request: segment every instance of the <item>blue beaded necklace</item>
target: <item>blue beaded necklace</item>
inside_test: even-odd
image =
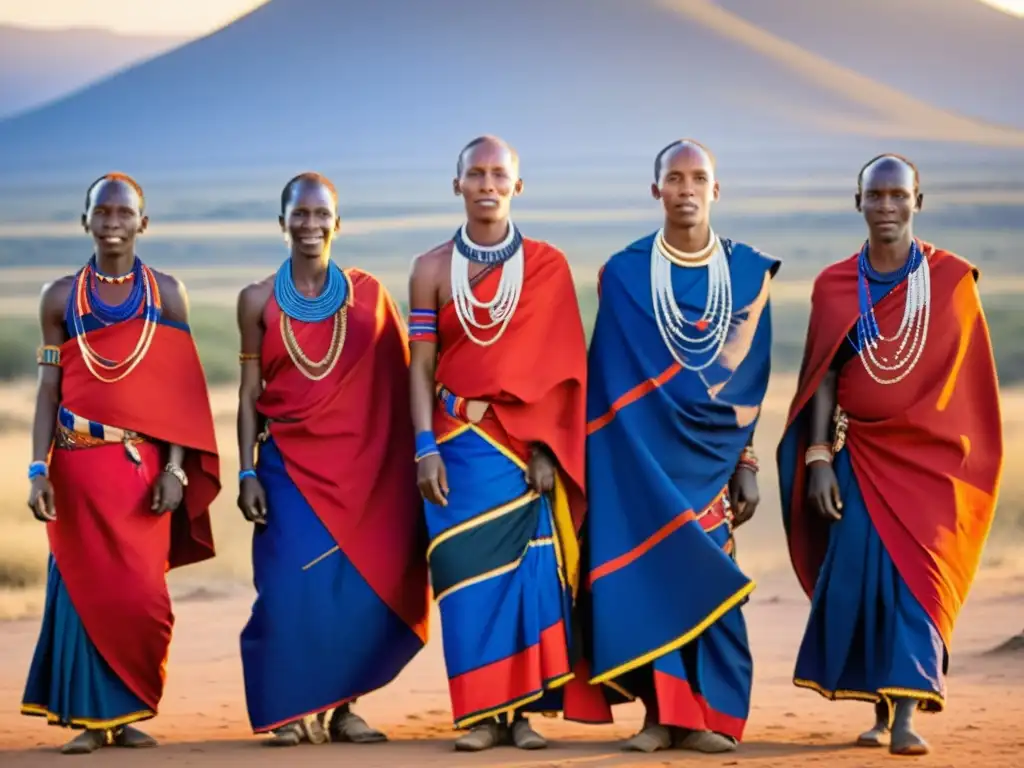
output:
[[[314,298],[309,298],[301,294],[296,288],[291,269],[291,258],[285,260],[277,272],[274,285],[274,296],[282,312],[292,319],[308,323],[320,322],[336,315],[348,299],[348,282],[341,268],[334,261],[329,261],[325,282],[321,293]]]
[[[99,272],[96,258],[94,254],[88,263],[86,279],[87,277],[88,296],[91,313],[103,324],[109,325],[124,321],[136,315],[145,300],[145,288],[143,284],[141,260],[136,256],[130,273],[132,277],[132,288],[127,297],[121,302],[117,304],[108,304],[99,296],[97,275]]]
[[[522,245],[523,238],[519,230],[513,223],[509,222],[509,233],[504,244],[491,248],[482,248],[468,240],[465,225],[457,230],[453,238],[456,248],[461,255],[473,262],[484,264],[501,264],[508,260]]]
[[[858,258],[858,286],[859,314],[856,326],[858,352],[865,349],[869,346],[876,344],[881,334],[875,315],[870,291],[869,280],[877,282],[891,282],[898,284],[906,279],[915,270],[919,267],[923,258],[923,253],[919,247],[917,241],[913,239],[908,257],[900,269],[894,273],[882,275],[872,266],[868,257],[869,242],[864,243]]]

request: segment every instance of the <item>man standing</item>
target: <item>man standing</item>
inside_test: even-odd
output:
[[[45,286],[40,309],[43,344],[39,352],[40,374],[34,422],[29,504],[36,518],[46,523],[51,551],[43,622],[22,702],[23,714],[47,717],[51,724],[84,730],[62,749],[65,754],[90,753],[103,746],[152,747],[157,742],[130,724],[154,717],[163,694],[166,664],[174,619],[166,581],[166,570],[213,558],[214,550],[208,508],[220,490],[219,459],[206,382],[190,330],[185,287],[171,276],[150,269],[136,255],[136,239],[148,226],[141,186],[124,174],[107,174],[88,187],[82,224],[94,242],[94,257],[78,272]]]
[[[913,219],[923,202],[917,168],[901,157],[883,154],[861,170],[855,201],[867,224],[868,238],[858,253],[826,268],[814,282],[810,322],[798,387],[777,455],[784,517],[794,569],[813,605],[797,661],[794,682],[830,698],[875,702],[876,724],[857,739],[861,746],[888,746],[893,754],[921,755],[929,748],[911,724],[915,710],[941,712],[945,703],[945,677],[953,628],[977,570],[991,524],[1002,470],[1003,450],[998,385],[988,331],[976,285],[979,271],[964,259],[913,237]]]
[[[465,199],[467,220],[452,239],[415,259],[410,276],[410,339],[412,343],[412,407],[420,489],[425,499],[432,584],[439,607],[455,727],[472,729],[456,741],[457,750],[482,751],[509,739],[520,749],[537,749],[547,744],[520,713],[561,709],[559,688],[572,679],[570,613],[579,565],[577,534],[583,513],[586,350],[575,288],[565,256],[549,244],[524,238],[509,217],[511,199],[523,189],[516,152],[501,139],[483,136],[469,143],[459,155],[453,191]]]
[[[741,607],[754,585],[735,563],[733,529],[751,518],[759,501],[752,439],[769,378],[771,337],[769,287],[779,262],[746,245],[719,237],[710,226],[710,207],[720,194],[711,153],[698,142],[680,139],[657,154],[651,193],[665,208],[664,226],[611,257],[598,276],[600,301],[589,357],[587,472],[589,506],[586,524],[584,574],[590,683],[602,683],[607,705],[594,709],[566,705],[566,717],[591,722],[611,721],[609,704],[639,697],[647,707],[643,730],[624,744],[627,750],[650,752],[676,746],[704,752],[732,751],[742,736],[750,702],[752,663]]]
[[[320,174],[302,173],[282,188],[280,222],[291,252],[276,274],[241,291],[238,304],[242,374],[238,415],[240,509],[254,525],[253,564],[257,597],[240,641],[249,715],[255,733],[274,732],[268,744],[280,746],[337,741],[372,743],[386,739],[349,709],[355,698],[387,685],[426,643],[429,606],[422,504],[416,486],[412,427],[408,419],[409,353],[401,317],[384,287],[367,272],[339,267],[331,258],[331,245],[340,225],[335,186]]]

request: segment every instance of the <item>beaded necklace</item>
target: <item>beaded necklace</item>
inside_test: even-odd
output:
[[[92,313],[103,325],[109,325],[124,321],[137,313],[143,301],[145,289],[142,280],[137,278],[141,275],[142,262],[136,255],[132,268],[128,274],[118,279],[104,279],[98,268],[97,260],[94,255],[89,261],[88,280],[89,301]],[[98,286],[99,282],[123,284],[128,279],[132,280],[132,286],[128,295],[121,303],[114,305],[106,303],[99,295]]]
[[[334,261],[328,261],[327,272],[323,288],[319,295],[312,298],[305,296],[296,289],[292,273],[292,263],[290,258],[283,262],[276,274],[274,286],[275,299],[283,312],[293,319],[308,323],[314,323],[323,321],[338,313],[344,305],[348,296],[348,282],[343,272]]]
[[[930,320],[930,265],[918,243],[914,239],[907,259],[899,270],[891,276],[882,276],[873,268],[868,257],[868,242],[864,244],[858,258],[858,288],[859,314],[856,325],[857,351],[867,373],[879,384],[890,385],[903,380],[917,365],[925,348]],[[869,283],[872,279],[876,281],[891,279],[897,284],[907,280],[907,292],[902,320],[896,334],[887,337],[881,333],[875,315]],[[878,353],[880,342],[886,344],[886,356]],[[899,342],[895,352],[891,351],[891,344]]]
[[[96,289],[95,268],[95,258],[91,260],[76,276],[69,299],[69,314],[71,328],[87,368],[96,379],[104,383],[114,383],[127,377],[141,362],[148,352],[156,330],[159,313],[157,306],[158,290],[153,272],[137,258],[132,272],[135,280],[131,293],[121,304],[109,305],[100,300]],[[140,310],[143,324],[136,347],[120,362],[112,361],[96,353],[88,343],[84,319],[84,314],[91,314],[106,326],[140,316]],[[117,375],[111,378],[103,374],[113,374],[120,371]]]
[[[335,368],[341,357],[347,335],[347,308],[353,292],[348,276],[333,261],[329,261],[324,287],[319,296],[312,298],[302,295],[296,288],[291,270],[291,259],[287,259],[280,267],[275,278],[274,295],[280,309],[279,330],[286,350],[295,367],[309,380],[320,381],[327,377]],[[333,321],[331,341],[323,359],[314,361],[302,349],[295,335],[291,320],[309,323],[323,322],[329,318]]]
[[[112,284],[120,284],[135,279],[136,275],[135,265],[133,262],[133,268],[123,275],[108,275],[100,271],[96,265],[96,258],[95,254],[92,258],[95,278],[101,282]],[[136,262],[139,260],[136,256]]]
[[[728,260],[717,236],[711,229],[708,245],[697,254],[688,254],[670,246],[664,238],[664,230],[659,230],[654,239],[651,252],[651,289],[655,317],[659,332],[666,346],[679,365],[693,371],[703,371],[717,360],[726,342],[732,321],[733,300]],[[676,299],[672,282],[672,266],[684,268],[706,268],[708,275],[708,297],[701,317],[695,321],[688,320],[683,314]],[[711,352],[710,356],[702,363],[696,364],[684,358],[692,358]],[[690,329],[696,329],[696,335],[692,334]]]
[[[524,273],[523,237],[517,227],[510,221],[507,235],[503,241],[494,246],[481,246],[469,240],[466,224],[455,233],[450,272],[452,300],[459,320],[468,338],[479,346],[490,346],[499,340],[510,323],[518,304],[522,292]],[[475,296],[469,274],[470,262],[484,264],[501,268],[501,276],[494,296],[488,301],[482,301]],[[475,336],[470,326],[479,330],[488,330],[500,326],[496,333],[486,340],[482,340]],[[491,321],[481,323],[476,317],[476,308],[486,311]]]

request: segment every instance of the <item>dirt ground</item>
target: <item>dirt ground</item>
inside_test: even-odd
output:
[[[789,767],[827,764],[831,768],[866,768],[894,762],[886,751],[851,748],[851,739],[869,726],[872,716],[869,705],[850,702],[833,703],[791,685],[792,666],[808,607],[788,573],[761,580],[746,614],[756,658],[754,698],[747,737],[738,752],[720,757],[673,751],[640,757],[620,752],[618,741],[636,730],[642,714],[635,704],[619,709],[615,726],[591,727],[538,718],[538,728],[553,741],[549,749],[530,753],[504,747],[477,755],[454,753],[439,632],[435,622],[430,643],[393,685],[360,701],[357,709],[368,721],[390,734],[390,743],[374,745],[331,744],[282,750],[265,748],[248,730],[237,639],[250,608],[250,594],[239,588],[194,591],[177,599],[177,622],[169,670],[169,681],[160,716],[145,726],[162,743],[158,749],[142,751],[104,749],[91,757],[107,765],[128,765],[139,768],[172,763],[186,766],[283,765],[296,758],[308,767],[343,765],[372,767],[449,766],[607,766],[696,764]],[[919,730],[934,748],[931,756],[902,760],[925,766],[984,768],[1021,766],[1024,736],[1024,650],[991,652],[1024,627],[1024,575],[988,573],[978,582],[958,626],[951,667],[948,710],[940,715],[919,715]],[[63,758],[56,750],[71,734],[18,714],[21,692],[39,624],[34,620],[0,623],[0,767],[33,768],[58,764]]]

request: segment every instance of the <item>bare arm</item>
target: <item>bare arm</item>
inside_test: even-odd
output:
[[[41,364],[39,370],[36,404],[32,430],[32,461],[30,472],[29,506],[36,518],[43,522],[50,522],[56,519],[52,487],[45,469],[52,444],[61,397],[62,370],[59,365]],[[63,311],[71,285],[71,278],[64,278],[43,288],[40,304],[40,322],[43,347],[59,348],[67,338],[63,322]],[[52,348],[47,354],[56,354]]]
[[[435,385],[437,346],[436,341],[420,340],[411,343],[410,367],[410,408],[412,420],[417,439],[417,480],[421,495],[428,502],[442,506],[447,504],[448,487],[445,467],[433,438],[433,414],[435,406]],[[438,273],[440,260],[436,251],[416,258],[411,271],[409,285],[409,303],[410,311],[416,310],[437,312],[439,304],[438,293],[439,280]]]
[[[61,394],[62,370],[58,365],[39,365],[36,404],[32,430],[32,461],[46,461],[52,444]],[[44,287],[40,302],[40,321],[43,346],[60,347],[67,338],[64,326],[63,311],[69,288],[66,278]]]
[[[831,444],[831,421],[836,402],[837,372],[829,369],[812,398],[809,422],[809,445],[826,444]]]
[[[807,493],[810,504],[820,515],[830,520],[838,520],[843,506],[835,473],[832,465],[831,442],[831,421],[836,403],[837,372],[829,369],[810,402],[809,427],[809,446],[808,455],[810,459],[807,469]],[[797,459],[807,461],[804,456]]]
[[[256,405],[263,391],[262,371],[259,358],[264,334],[262,315],[266,297],[263,283],[244,288],[239,296],[237,308],[237,320],[240,336],[241,372],[236,428],[240,471],[252,470],[255,462],[255,450],[260,428],[260,420]]]
[[[411,380],[410,407],[415,432],[419,434],[433,429],[433,414],[435,406],[435,382],[437,351],[437,341],[417,341],[411,344],[410,376]],[[418,258],[414,262],[409,281],[409,310],[428,310],[436,312],[438,308],[438,295],[434,264],[429,254]]]

